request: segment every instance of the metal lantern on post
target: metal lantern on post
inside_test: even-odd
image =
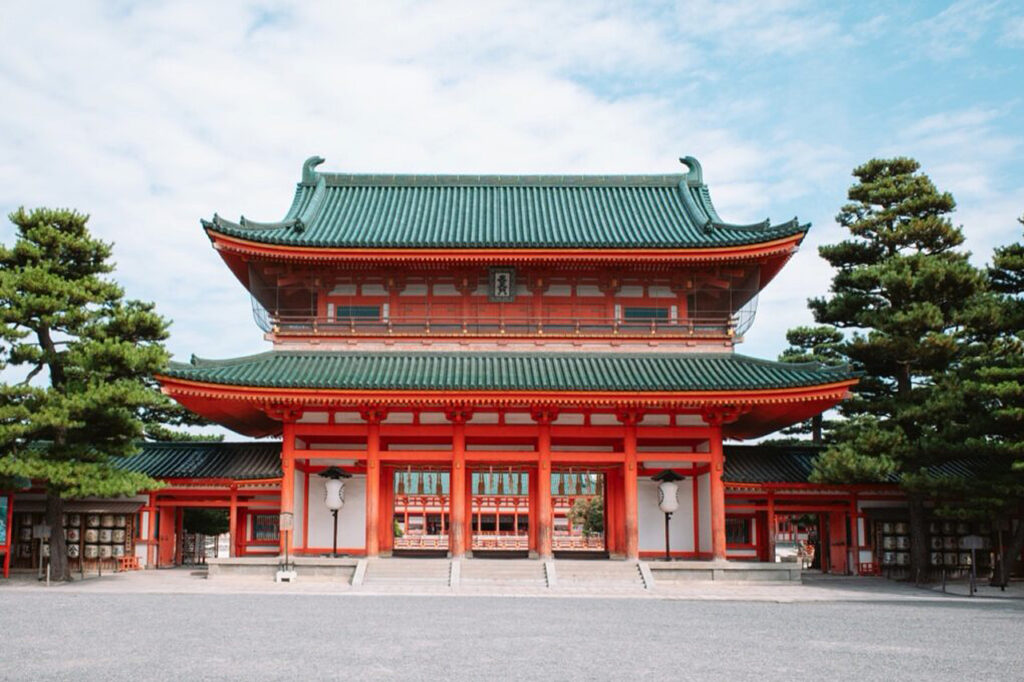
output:
[[[660,509],[665,515],[665,561],[671,561],[670,546],[670,521],[672,514],[679,509],[678,494],[678,486],[676,482],[684,478],[672,470],[667,469],[654,476],[653,480],[658,481],[658,504]]]
[[[351,474],[335,466],[330,466],[318,475],[325,479],[325,506],[331,511],[333,518],[333,534],[332,557],[337,557],[337,543],[338,511],[344,507],[344,478],[351,478]]]

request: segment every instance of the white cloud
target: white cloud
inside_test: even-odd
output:
[[[991,29],[991,23],[1000,16],[1003,3],[999,0],[958,0],[935,15],[918,23],[914,31],[925,43],[924,54],[934,59],[944,60],[966,55],[977,41]]]
[[[728,51],[753,55],[791,54],[808,50],[841,36],[842,32],[838,21],[831,12],[822,10],[821,5],[803,0],[742,0],[735,2],[716,2],[712,0],[701,0],[678,3],[678,18],[680,29],[684,34],[700,36],[714,41],[717,48]]]

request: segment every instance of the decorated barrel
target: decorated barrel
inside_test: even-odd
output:
[[[958,548],[958,538],[952,536],[948,536],[943,539],[943,548],[946,550],[954,550]]]
[[[112,557],[112,549],[111,545],[99,545],[99,557],[102,559],[108,559]]]
[[[934,521],[929,523],[929,534],[936,535],[940,533],[940,528],[941,528],[939,523]]]
[[[107,544],[111,543],[113,540],[113,532],[111,528],[101,528],[98,534],[100,543]]]
[[[931,552],[930,557],[930,562],[932,565],[939,566],[943,564],[943,552]]]
[[[947,535],[955,532],[955,525],[951,522],[947,521],[942,523],[942,532]]]
[[[126,525],[126,516],[122,514],[114,515],[114,527],[119,528],[124,528]]]
[[[889,522],[884,522],[882,525],[882,532],[887,534],[893,532],[893,524]]]
[[[956,566],[958,557],[957,553],[953,552],[945,552],[944,555],[944,564],[948,566]]]
[[[125,556],[125,549],[123,545],[112,545],[112,553],[113,557],[118,558]]]
[[[32,540],[32,530],[31,526],[22,526],[19,530],[19,539],[24,541],[25,540]]]
[[[114,514],[102,514],[101,519],[100,526],[106,528],[112,528],[114,525]]]
[[[126,530],[119,528],[115,528],[112,533],[112,539],[114,543],[121,544],[125,543],[126,535]]]
[[[895,533],[900,534],[904,534],[908,533],[908,524],[905,522],[898,522],[894,524]]]
[[[930,539],[930,546],[932,550],[939,550],[943,549],[943,538],[936,536],[932,536]]]
[[[883,565],[894,565],[896,562],[896,553],[891,551],[887,551],[883,553]]]
[[[963,522],[957,524],[956,532],[961,535],[965,535],[970,533],[970,524]]]
[[[887,550],[891,550],[896,548],[896,536],[884,536],[883,539],[883,548]]]
[[[910,557],[909,553],[905,552],[896,552],[896,564],[899,566],[905,566],[909,565],[910,561]]]
[[[96,544],[86,544],[84,551],[84,558],[89,559],[95,559],[99,557],[99,546]]]
[[[969,566],[971,563],[971,552],[961,552],[959,555],[959,563],[962,565]]]
[[[896,536],[896,548],[902,550],[908,550],[910,546],[910,540],[908,536],[901,536]]]
[[[75,543],[67,545],[67,553],[69,558],[78,558],[80,553],[80,548],[79,544]]]
[[[65,529],[65,538],[70,542],[77,543],[80,539],[80,529],[72,527]]]
[[[91,528],[100,527],[100,515],[96,514],[87,514],[86,517],[86,526]]]
[[[99,529],[95,528],[87,528],[85,531],[84,538],[86,543],[94,544],[99,542]]]
[[[81,526],[81,515],[76,513],[68,514],[68,525],[73,527],[77,527]]]

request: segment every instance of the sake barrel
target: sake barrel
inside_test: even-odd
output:
[[[44,543],[41,548],[43,557],[49,557],[50,555],[50,546],[48,543]]]
[[[930,555],[930,564],[937,566],[941,566],[943,563],[943,556],[942,552],[932,552]]]
[[[87,514],[86,517],[86,527],[100,527],[100,515],[96,514]]]
[[[100,526],[106,528],[112,528],[114,525],[114,514],[102,514],[101,519]]]
[[[910,561],[910,557],[909,553],[905,552],[897,552],[896,557],[896,562],[898,566],[904,566],[909,565]]]
[[[113,541],[113,532],[111,528],[101,528],[98,535],[100,543],[108,544]]]
[[[955,525],[951,522],[947,521],[942,523],[942,532],[945,534],[952,534],[955,530]]]
[[[124,529],[114,529],[112,533],[112,539],[114,543],[121,544],[125,543],[126,533]]]
[[[909,549],[910,545],[910,540],[908,536],[902,535],[896,537],[896,548],[901,550],[905,550]]]
[[[98,543],[99,539],[99,530],[95,528],[86,528],[84,536],[85,542],[92,544]]]
[[[956,530],[957,534],[965,535],[970,533],[970,524],[962,522],[957,524]]]
[[[76,543],[67,545],[67,553],[69,558],[78,558],[80,553],[80,545]]]
[[[24,541],[32,539],[32,530],[31,526],[22,526],[19,530],[19,539]]]
[[[112,549],[111,545],[99,545],[99,557],[102,559],[108,559],[112,557]]]
[[[893,524],[889,522],[884,522],[882,525],[882,532],[887,534],[893,532]]]
[[[114,515],[114,527],[119,528],[124,528],[126,525],[126,516],[122,514]]]
[[[952,550],[958,548],[958,539],[952,536],[948,536],[943,539],[943,548],[946,550]]]
[[[72,527],[77,527],[81,526],[81,515],[76,513],[72,513],[74,514],[69,514],[69,518],[68,525]]]
[[[95,544],[85,544],[84,557],[87,559],[95,559],[99,557],[99,546]]]
[[[971,552],[961,552],[959,555],[959,561],[960,565],[969,566],[971,563]]]
[[[951,552],[945,552],[944,555],[944,564],[948,566],[956,566],[958,557],[957,553]]]
[[[80,540],[80,530],[77,528],[66,528],[65,531],[65,536],[68,541],[76,543]]]
[[[930,537],[930,546],[932,550],[939,550],[943,549],[943,541],[941,537],[935,536]]]
[[[125,549],[123,545],[112,545],[112,553],[113,557],[119,558],[125,556]]]
[[[883,548],[887,550],[891,550],[896,548],[896,536],[883,536]]]
[[[887,551],[883,553],[883,565],[894,565],[896,561],[895,557],[896,553],[891,551]]]
[[[940,533],[940,523],[932,521],[929,525],[929,534],[935,535]]]
[[[904,534],[908,533],[908,524],[905,522],[898,522],[894,524],[895,533],[900,534]]]

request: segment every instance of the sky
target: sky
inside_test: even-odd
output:
[[[834,220],[858,164],[877,156],[911,156],[959,204],[953,220],[962,225],[976,264],[989,261],[992,248],[1021,238],[1017,218],[1024,210],[1024,5],[1011,0],[959,0],[955,2],[815,2],[769,0],[727,2],[477,1],[407,2],[224,2],[89,2],[9,3],[0,18],[0,207],[5,215],[19,206],[72,207],[91,215],[91,231],[115,245],[116,275],[130,297],[153,301],[173,323],[169,347],[178,359],[236,357],[270,348],[253,322],[248,295],[211,248],[198,222],[214,214],[270,221],[285,215],[305,157],[326,156],[324,171],[418,173],[685,173],[677,158],[690,154],[700,160],[718,212],[727,222],[784,221],[796,216],[814,225],[801,250],[762,294],[757,318],[739,352],[773,359],[785,346],[785,330],[812,321],[805,299],[827,293],[831,275],[816,246],[844,238]],[[14,229],[3,220],[0,239],[11,244]]]

